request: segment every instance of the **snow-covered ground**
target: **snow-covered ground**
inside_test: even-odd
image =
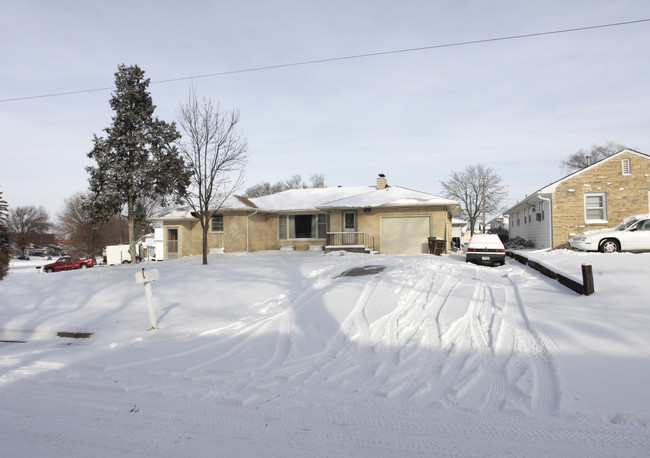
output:
[[[275,252],[213,255],[203,267],[199,257],[133,266],[102,266],[80,271],[44,274],[33,267],[44,261],[12,261],[12,273],[0,283],[0,340],[24,340],[24,343],[0,343],[0,443],[3,456],[416,456],[647,456],[650,452],[650,254],[586,254],[558,251],[527,253],[533,258],[579,279],[581,263],[593,264],[596,294],[582,297],[510,258],[505,266],[493,268],[465,264],[462,253],[439,257]],[[153,284],[153,302],[159,329],[150,330],[143,285],[135,283],[135,272],[157,268],[161,279]],[[57,338],[57,332],[91,332],[89,339]],[[377,267],[363,275],[341,276],[351,268]]]

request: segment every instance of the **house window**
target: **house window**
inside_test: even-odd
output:
[[[224,230],[224,221],[223,214],[214,214],[211,218],[211,232],[223,232]]]
[[[278,232],[280,241],[281,240],[285,240],[288,238],[287,225],[287,220],[286,215],[279,215],[278,219],[279,225],[279,230]]]
[[[606,200],[606,193],[590,193],[585,195],[585,217],[586,223],[607,223]]]
[[[520,224],[520,213],[518,210],[517,215],[517,226],[521,225]]]
[[[326,238],[326,214],[302,214],[300,215],[279,215],[278,220],[279,224],[278,229],[278,235],[280,240],[297,239],[322,239]]]
[[[325,213],[321,213],[319,214],[318,215],[318,238],[320,239],[324,239],[326,238],[327,228],[327,216]]]
[[[544,221],[545,217],[545,207],[544,202],[540,202],[539,206],[540,216],[540,220],[543,221]]]
[[[622,162],[622,173],[624,176],[629,175],[631,175],[631,170],[630,159],[623,159]]]

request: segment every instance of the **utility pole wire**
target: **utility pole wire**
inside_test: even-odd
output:
[[[527,38],[584,31],[650,22],[650,18],[637,20],[565,29],[550,31],[483,39],[427,46],[352,55],[273,65],[205,74],[154,81],[149,84],[159,84],[204,78],[214,77],[253,72],[324,63],[380,56],[445,48],[512,40]],[[0,99],[0,103],[33,99],[53,97],[95,92],[113,90],[114,87],[98,88],[55,93],[4,99]]]

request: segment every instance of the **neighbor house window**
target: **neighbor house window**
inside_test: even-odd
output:
[[[520,224],[520,213],[518,210],[516,219],[517,221],[517,226],[521,225]]]
[[[585,217],[586,223],[607,223],[606,198],[606,193],[590,193],[585,195]]]
[[[292,239],[322,239],[326,238],[326,214],[302,214],[298,215],[278,215],[278,231],[279,239],[283,240]]]
[[[622,162],[622,174],[625,175],[631,175],[631,172],[630,159],[623,159]]]
[[[224,221],[223,214],[214,214],[211,218],[211,232],[223,232],[224,230]]]

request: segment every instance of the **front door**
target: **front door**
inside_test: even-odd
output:
[[[178,250],[179,246],[178,235],[178,228],[167,228],[167,259],[170,260],[174,259],[178,259]]]
[[[355,211],[343,211],[342,214],[342,231],[351,233],[349,234],[343,234],[343,245],[358,245],[357,236],[357,220]]]

